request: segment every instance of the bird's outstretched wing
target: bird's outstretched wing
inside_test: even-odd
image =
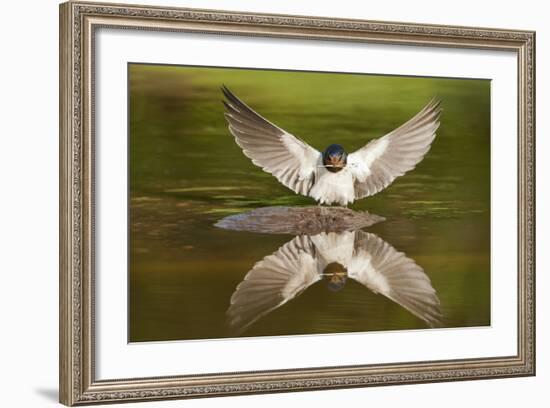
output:
[[[241,332],[263,316],[294,298],[322,277],[318,270],[314,245],[308,236],[299,236],[284,245],[271,255],[256,263],[237,287],[231,298],[230,306],[227,311],[228,323],[231,330],[236,333]]]
[[[383,137],[370,141],[367,145],[348,156],[348,164],[354,177],[355,198],[358,199],[376,194],[388,186],[398,177],[413,169],[423,158],[428,151],[438,129],[441,110],[441,100],[434,98],[416,115],[398,128]]]
[[[322,154],[303,141],[270,122],[254,111],[224,86],[222,90],[227,100],[223,102],[226,110],[225,114],[231,134],[235,137],[236,142],[242,149],[244,154],[251,159],[253,163],[274,176],[284,185],[299,194],[308,195],[311,188],[315,181],[315,171]]]
[[[374,234],[358,231],[356,237],[354,256],[348,266],[348,276],[367,287],[375,293],[380,293],[403,307],[432,327],[440,325],[442,316],[440,310],[440,301],[428,277],[420,266]]]

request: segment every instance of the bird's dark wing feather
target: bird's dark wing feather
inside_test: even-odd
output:
[[[373,195],[384,189],[398,177],[413,169],[423,158],[428,151],[435,136],[440,123],[439,119],[441,111],[441,101],[434,98],[416,115],[397,129],[382,137],[371,141],[367,145],[348,156],[348,164],[354,177],[355,198],[358,199]]]
[[[225,114],[231,134],[235,137],[236,142],[242,149],[244,154],[251,159],[253,163],[274,176],[284,185],[299,194],[308,195],[315,178],[315,171],[322,154],[303,141],[270,122],[254,111],[224,86],[222,90],[226,98],[223,102],[226,110]]]

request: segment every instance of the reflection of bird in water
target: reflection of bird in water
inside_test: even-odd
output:
[[[434,99],[406,123],[382,137],[371,141],[360,149],[350,154],[346,153],[342,146],[335,144],[328,146],[322,154],[303,141],[270,122],[254,111],[224,86],[222,90],[227,100],[224,103],[226,110],[225,116],[228,122],[230,131],[243,152],[256,165],[275,176],[281,183],[295,192],[313,198],[322,204],[333,204],[346,205],[358,199],[373,195],[384,189],[398,177],[413,169],[423,158],[428,151],[439,126],[440,108],[440,101]]]
[[[274,253],[257,262],[238,286],[231,298],[230,306],[227,312],[229,325],[238,334],[263,316],[296,297],[313,284],[324,279],[328,288],[333,291],[338,291],[343,289],[348,278],[356,281],[372,291],[383,295],[400,305],[432,327],[439,325],[441,316],[438,297],[428,277],[420,266],[374,234],[361,231],[349,231],[342,233],[323,233],[313,236],[298,236],[280,248]]]

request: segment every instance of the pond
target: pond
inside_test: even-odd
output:
[[[134,342],[331,333],[478,326],[490,325],[490,80],[407,77],[168,66],[131,64],[129,68],[129,314],[129,341]],[[246,327],[234,327],[230,301],[239,284],[260,261],[295,245],[297,238],[329,247],[351,232],[333,233],[341,238],[287,231],[238,230],[216,227],[223,218],[265,207],[304,207],[316,205],[313,199],[296,195],[245,157],[229,132],[223,114],[221,84],[225,85],[266,118],[320,150],[336,142],[351,152],[394,129],[418,112],[436,94],[443,102],[441,125],[430,151],[416,169],[399,178],[384,191],[356,202],[348,207],[355,212],[367,211],[384,219],[353,233],[352,247],[368,253],[372,245],[385,245],[392,254],[401,253],[425,275],[438,300],[438,315],[435,323],[372,288],[349,275],[342,287],[332,291],[325,279],[316,280],[298,295],[258,317]]]

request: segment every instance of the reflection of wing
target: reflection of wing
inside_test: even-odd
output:
[[[372,140],[367,145],[348,156],[348,163],[354,177],[355,197],[357,199],[372,195],[384,189],[398,177],[413,169],[422,159],[429,149],[439,125],[440,107],[440,100],[434,99],[416,115],[404,124],[381,138]]]
[[[242,149],[244,154],[251,159],[253,163],[276,177],[281,183],[295,192],[307,196],[315,180],[315,173],[318,162],[321,158],[321,153],[303,141],[268,121],[249,107],[224,86],[222,90],[227,99],[224,103],[226,110],[225,116],[229,124],[229,130],[235,138],[236,142]]]
[[[439,300],[435,291],[431,285],[430,280],[421,267],[412,260],[373,234],[357,231],[355,256],[348,266],[348,276],[357,281],[376,293],[380,293],[397,303],[433,327],[439,325],[441,317]]]
[[[249,326],[261,317],[292,299],[321,278],[315,256],[315,250],[308,236],[298,236],[271,255],[267,256],[253,267],[238,286],[231,298],[231,304],[227,312],[229,325],[233,329],[239,332]]]

